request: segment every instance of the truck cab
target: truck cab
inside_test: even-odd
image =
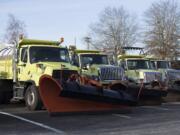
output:
[[[86,76],[94,80],[100,81],[103,84],[108,84],[113,81],[120,81],[125,79],[124,72],[123,68],[117,66],[111,65],[110,64],[108,59],[108,55],[103,53],[99,51],[93,50],[74,50],[73,53],[72,57],[72,61],[73,65],[76,65],[79,69],[79,73],[84,76]]]
[[[153,66],[149,60],[144,58],[144,56],[133,56],[128,55],[124,56],[119,56],[118,59],[118,64],[123,67],[124,67],[126,76],[127,76],[130,81],[132,81],[136,83],[141,83],[143,80],[143,83],[148,84],[152,82],[153,81],[157,80],[161,80],[161,73],[154,69]]]
[[[118,58],[118,65],[123,67],[125,70],[125,74],[129,80],[136,83],[137,84],[139,84],[143,82],[145,84],[149,84],[154,81],[161,81],[162,79],[162,74],[154,68],[152,63],[151,63],[149,59],[145,58],[145,56],[142,50],[144,48],[134,47],[125,47],[123,48],[122,48],[124,53],[119,55]],[[130,50],[138,50],[141,52],[139,53],[126,53]]]
[[[174,90],[176,91],[178,90],[179,92],[180,88],[180,70],[174,69],[173,69],[171,65],[171,61],[165,60],[161,60],[157,58],[149,58],[155,69],[156,69],[160,72],[162,73],[162,78],[163,82],[165,82],[168,86],[170,90]]]

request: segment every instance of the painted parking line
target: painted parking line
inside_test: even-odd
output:
[[[122,118],[131,119],[132,117],[126,115],[118,114],[111,114],[114,116],[121,117]]]
[[[167,103],[163,103],[163,105],[180,105],[180,102],[169,102]]]
[[[67,134],[63,131],[49,126],[42,123],[36,122],[22,117],[12,114],[5,112],[1,112],[0,110],[0,114],[12,117],[20,120],[34,125],[38,126],[43,128],[54,132],[62,135],[66,135]]]
[[[155,109],[158,110],[166,111],[170,110],[170,109],[162,107],[150,106],[141,106],[140,108]]]

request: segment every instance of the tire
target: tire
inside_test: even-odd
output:
[[[0,92],[0,104],[3,104],[4,99],[3,96],[3,92]]]
[[[37,87],[33,85],[30,85],[27,89],[25,93],[25,102],[28,109],[32,111],[37,110],[41,110],[43,105],[38,91]]]

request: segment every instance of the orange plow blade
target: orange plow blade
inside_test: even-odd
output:
[[[74,112],[87,112],[100,111],[119,110],[125,108],[129,107],[128,106],[126,103],[126,105],[120,104],[114,104],[106,102],[100,102],[78,98],[62,96],[60,95],[65,91],[64,89],[60,84],[59,82],[54,79],[50,76],[46,75],[44,75],[40,78],[39,87],[40,95],[45,107],[49,113]]]

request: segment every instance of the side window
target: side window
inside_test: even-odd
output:
[[[75,53],[72,58],[73,64],[73,65],[78,66],[79,66],[79,62],[78,57]]]
[[[121,61],[120,64],[120,66],[124,69],[126,69],[126,65],[125,61]]]
[[[28,57],[27,52],[27,48],[22,48],[21,53],[21,61],[25,63],[27,62],[27,55]]]

